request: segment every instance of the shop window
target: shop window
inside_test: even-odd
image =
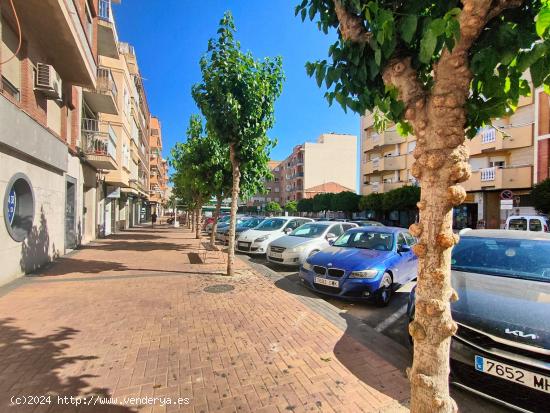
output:
[[[15,241],[20,242],[24,240],[28,235],[32,228],[34,216],[34,198],[31,185],[29,179],[23,174],[19,173],[12,177],[8,184],[4,198],[4,213],[5,223],[9,234]]]

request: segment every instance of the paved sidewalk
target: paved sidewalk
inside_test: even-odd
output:
[[[408,383],[397,361],[374,345],[364,345],[303,303],[239,261],[239,275],[229,278],[222,275],[226,264],[219,253],[208,253],[206,264],[198,250],[199,242],[185,229],[166,227],[134,229],[98,242],[56,262],[32,277],[26,277],[0,289],[0,412],[34,411],[135,412],[310,412],[395,412],[404,410],[409,396]],[[51,404],[7,407],[12,396],[46,395],[83,396],[95,406],[59,405],[57,397],[50,398]],[[130,405],[99,405],[105,398],[149,397],[189,398],[189,404],[162,406],[158,401],[138,400]]]

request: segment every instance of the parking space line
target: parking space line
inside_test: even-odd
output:
[[[375,327],[374,328],[377,332],[381,333],[384,331],[395,322],[404,315],[407,311],[407,304],[405,304],[397,310],[397,311],[380,323]]]

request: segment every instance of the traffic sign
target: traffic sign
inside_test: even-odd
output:
[[[512,200],[514,196],[513,192],[510,190],[503,190],[500,194],[500,199],[503,200]]]
[[[503,210],[512,210],[513,208],[513,200],[507,200],[505,199],[500,201],[500,209]]]

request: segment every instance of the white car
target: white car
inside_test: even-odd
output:
[[[289,234],[272,241],[268,248],[266,255],[268,261],[278,264],[296,266],[303,264],[308,257],[330,246],[333,241],[349,229],[359,226],[354,223],[330,221],[320,221],[305,224],[295,230]]]
[[[514,215],[508,217],[506,221],[505,229],[510,230],[530,231],[537,232],[550,232],[550,224],[549,220],[547,216],[539,215]]]
[[[303,224],[314,221],[311,219],[298,217],[285,216],[281,217],[268,218],[255,228],[242,233],[237,239],[236,250],[244,253],[261,255],[266,253],[269,243],[276,239],[288,234]]]

